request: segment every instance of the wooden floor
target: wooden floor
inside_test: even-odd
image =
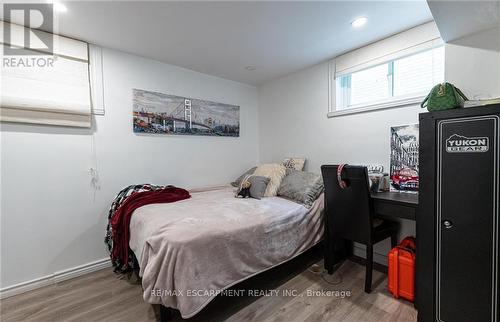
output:
[[[411,303],[393,299],[386,289],[386,278],[384,274],[374,271],[374,291],[370,294],[363,293],[364,279],[364,266],[346,260],[333,276],[317,274],[303,268],[298,272],[286,266],[276,273],[266,277],[266,283],[274,289],[285,290],[296,290],[298,296],[247,297],[241,298],[218,297],[194,318],[187,321],[352,321],[416,321],[416,312]],[[156,321],[159,309],[143,302],[140,284],[134,284],[113,273],[111,269],[106,269],[54,285],[12,297],[1,301],[1,321],[118,321],[123,322]],[[333,296],[306,296],[308,291],[323,290],[351,291],[351,297],[340,298]],[[261,285],[263,281],[249,280],[246,286],[251,290],[253,285]],[[174,320],[182,320],[177,315]],[[327,283],[325,279],[334,285]]]

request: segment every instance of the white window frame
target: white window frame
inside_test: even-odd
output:
[[[334,70],[335,66],[330,61],[329,68],[329,85],[330,89],[329,98],[329,111],[328,116],[330,117],[349,114],[353,114],[396,107],[403,107],[418,104],[426,97],[427,93],[423,92],[401,96],[392,96],[388,98],[370,102],[352,105],[346,108],[336,109],[337,102],[336,95],[339,94],[337,81],[334,76],[335,74]],[[389,85],[394,86],[394,80],[391,76],[387,76],[390,78]],[[384,63],[383,65],[393,64],[396,60]],[[370,68],[377,67],[380,65],[369,67]],[[331,100],[335,97],[335,103]]]
[[[89,68],[91,100],[91,111],[93,115],[105,115],[104,91],[103,58],[102,48],[93,44],[89,44]]]
[[[430,22],[372,44],[341,56],[342,61],[343,75],[349,74],[366,69],[393,62],[402,58],[407,57],[443,46],[443,44],[436,27],[434,23]],[[337,69],[336,57],[328,63],[328,117],[333,117],[386,109],[403,107],[415,105],[421,102],[425,97],[427,93],[417,93],[404,96],[390,97],[386,99],[361,104],[347,108],[336,108],[337,83],[336,79]],[[391,48],[385,53],[384,48]],[[350,69],[353,69],[348,72],[343,71]]]

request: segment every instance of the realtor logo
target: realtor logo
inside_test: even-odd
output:
[[[3,4],[3,9],[5,21],[15,22],[25,26],[26,28],[19,29],[18,26],[4,23],[3,34],[4,44],[4,55],[53,55],[53,3],[34,3],[30,4],[20,3]],[[40,29],[46,31],[45,33],[35,29]],[[28,51],[25,48],[33,49]]]
[[[489,149],[489,137],[467,137],[456,134],[451,135],[446,141],[446,151],[449,153],[462,153],[487,152]]]

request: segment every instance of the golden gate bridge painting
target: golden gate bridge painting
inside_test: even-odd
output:
[[[239,106],[232,105],[204,100],[183,97],[155,92],[133,89],[133,128],[135,133],[148,133],[190,135],[222,136],[239,137]]]

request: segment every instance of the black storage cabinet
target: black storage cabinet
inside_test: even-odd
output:
[[[418,321],[447,321],[454,322],[497,321],[499,314],[498,276],[499,272],[498,252],[500,179],[499,148],[500,105],[478,107],[420,114],[420,179],[419,208],[417,214],[417,295]]]

